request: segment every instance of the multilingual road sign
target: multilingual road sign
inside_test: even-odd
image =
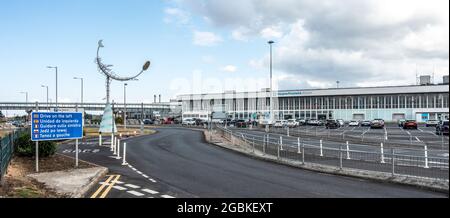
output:
[[[49,141],[56,140],[77,139],[81,139],[83,136],[83,113],[79,112],[32,112],[31,116],[32,120],[31,127],[31,136],[32,141]]]

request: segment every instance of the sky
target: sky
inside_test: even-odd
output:
[[[102,102],[105,97],[105,77],[98,71],[95,63],[97,42],[102,39],[105,46],[100,54],[103,61],[112,65],[115,72],[121,76],[129,76],[137,74],[147,59],[152,63],[149,70],[139,77],[139,81],[130,81],[127,90],[127,102],[153,102],[153,95],[161,93],[164,102],[181,94],[219,92],[230,90],[251,91],[269,87],[269,40],[274,40],[273,61],[274,89],[333,88],[339,80],[341,87],[378,86],[389,85],[411,85],[416,83],[416,75],[434,74],[435,82],[442,82],[442,75],[449,75],[449,0],[227,0],[121,0],[27,0],[0,0],[0,101],[25,101],[25,95],[19,92],[29,92],[29,101],[46,101],[46,91],[40,85],[48,85],[51,102],[55,100],[55,72],[45,66],[59,66],[59,102],[75,102],[80,100],[80,82],[72,77],[84,77],[84,102]],[[111,96],[116,102],[123,102],[123,83],[113,80]]]

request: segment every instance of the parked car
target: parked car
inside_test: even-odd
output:
[[[298,119],[296,120],[300,127],[301,126],[306,125],[306,120],[304,119]]]
[[[428,120],[426,123],[426,127],[437,127],[435,126],[439,125],[439,121],[437,120]]]
[[[366,120],[361,122],[361,126],[371,126],[371,121],[370,120]]]
[[[195,119],[191,118],[187,118],[186,120],[185,118],[182,122],[182,125],[195,125],[196,124]]]
[[[376,119],[372,121],[371,122],[370,126],[372,129],[377,128],[384,128],[385,125],[384,120],[380,119]]]
[[[287,121],[287,126],[291,128],[294,128],[300,125],[299,124],[295,119],[290,119],[288,120]]]
[[[441,122],[436,126],[436,134],[439,135],[449,135],[449,121],[447,120],[443,121],[439,121]]]
[[[207,121],[200,119],[195,119],[195,125],[198,126],[204,126],[202,125],[207,124]]]
[[[356,127],[360,125],[360,122],[358,121],[353,120],[349,122],[349,126]]]
[[[416,129],[418,128],[418,124],[417,124],[416,120],[406,120],[404,124],[403,125],[403,129]]]
[[[247,128],[247,124],[248,125],[246,121],[244,120],[237,120],[235,124],[235,127],[238,128]]]
[[[400,127],[404,127],[403,126],[406,121],[405,119],[400,119],[398,122],[398,126]]]
[[[340,127],[344,127],[345,125],[345,121],[343,119],[340,119],[336,120],[338,123]]]
[[[325,124],[326,129],[332,129],[339,128],[340,126],[340,124],[338,120],[327,120]]]
[[[279,128],[283,128],[287,126],[287,121],[285,120],[277,120],[276,122],[275,120],[274,127]]]
[[[154,123],[154,121],[150,119],[144,119],[143,121],[144,125],[153,125]]]
[[[309,119],[307,124],[310,125],[315,126],[319,126],[323,124],[323,122],[319,120],[315,119]]]

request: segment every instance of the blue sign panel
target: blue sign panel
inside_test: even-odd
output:
[[[81,112],[32,112],[31,116],[32,120],[31,127],[31,135],[32,141],[47,141],[56,140],[75,139],[79,139],[83,137],[83,116]]]

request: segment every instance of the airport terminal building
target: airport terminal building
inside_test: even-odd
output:
[[[370,120],[381,118],[388,122],[395,122],[401,119],[412,119],[422,122],[432,119],[449,119],[449,88],[448,83],[437,85],[423,85],[353,88],[314,89],[273,91],[273,111],[275,119],[333,119],[356,120]],[[180,95],[177,100],[182,103],[182,114],[184,119],[193,117],[207,119],[212,112],[224,112],[228,118],[235,119],[255,120],[268,119],[270,112],[270,90],[266,89],[259,92],[229,92],[214,94],[200,94]]]

